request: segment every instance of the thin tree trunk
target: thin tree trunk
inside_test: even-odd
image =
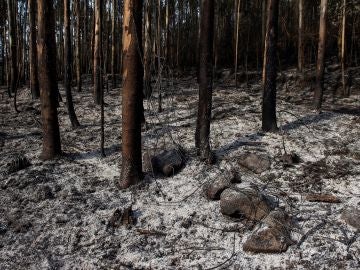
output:
[[[93,64],[94,80],[94,93],[93,91],[95,103],[98,105],[101,105],[101,101],[102,81],[102,9],[103,9],[101,0],[95,0],[95,30],[94,36],[95,34],[94,43],[94,60]]]
[[[303,1],[305,0],[298,0],[299,2],[299,11],[298,30],[298,70],[301,74],[303,72],[304,64],[304,5]]]
[[[264,54],[263,75],[263,88],[262,111],[262,130],[265,132],[274,132],[278,130],[277,126],[276,113],[276,89],[277,67],[277,49],[278,27],[279,0],[268,0],[267,19],[267,28],[266,33]]]
[[[57,110],[56,106],[58,90],[56,66],[56,54],[55,31],[55,20],[52,0],[37,0],[38,8],[37,12],[38,30],[38,40],[37,44],[39,72],[39,78],[42,119],[43,135],[43,146],[41,158],[45,160],[52,159],[61,154],[61,146]]]
[[[9,34],[9,38],[10,56],[9,54],[10,62],[10,70],[11,68],[10,77],[10,81],[9,96],[11,97],[13,93],[15,93],[17,86],[18,76],[17,55],[17,30],[16,32],[17,26],[16,19],[14,15],[14,8],[17,8],[17,1],[11,0],[7,0],[8,14]]]
[[[39,98],[40,94],[39,88],[38,73],[37,55],[36,40],[36,9],[37,1],[35,0],[29,0],[29,12],[30,34],[30,38],[29,42],[30,48],[30,55],[29,53],[30,59],[30,87],[32,95],[32,98],[35,99]]]
[[[236,4],[237,9],[236,16],[236,30],[235,37],[236,35],[235,50],[235,86],[237,89],[237,81],[238,63],[238,51],[239,39],[239,35],[240,17],[240,12],[241,0],[234,0],[237,1],[237,6]]]
[[[76,73],[77,91],[80,92],[82,91],[82,87],[81,68],[81,45],[82,47],[81,40],[81,10],[80,1],[82,0],[75,0],[75,4],[76,22],[76,27],[75,25],[76,33],[76,44],[75,48],[76,68]]]
[[[269,0],[262,0],[262,51],[264,51],[265,47],[266,30],[267,20],[266,13],[267,15],[267,1]]]
[[[328,0],[321,0],[320,9],[320,24],[319,31],[318,54],[317,62],[316,79],[316,84],[314,100],[315,109],[320,112],[322,105],[323,94],[324,88],[324,79],[325,61],[326,39],[327,24],[326,19],[327,21],[327,6]]]
[[[117,73],[116,66],[116,43],[117,45],[116,19],[117,9],[116,0],[113,0],[112,3],[112,44],[111,51],[112,49],[111,56],[111,62],[112,82],[112,88],[115,88],[116,86],[116,71]]]
[[[152,94],[151,79],[151,62],[152,64],[151,57],[152,59],[151,52],[151,12],[152,6],[151,4],[152,0],[147,0],[145,6],[145,31],[144,29],[145,35],[144,56],[144,94],[146,98],[150,98]]]
[[[348,90],[345,76],[346,68],[346,54],[345,56],[346,48],[346,0],[343,0],[343,9],[342,24],[342,28],[341,47],[341,58],[342,74],[342,78],[343,92],[344,96],[349,96],[350,94]]]
[[[161,90],[162,92],[162,86],[161,69],[161,51],[162,53],[161,46],[161,40],[162,42],[161,35],[161,0],[158,0],[157,9],[157,34],[157,41],[158,45],[157,56],[158,76],[158,111],[159,113],[162,112],[162,95]]]
[[[67,103],[67,107],[69,115],[70,120],[73,128],[79,127],[80,125],[76,116],[75,110],[74,108],[72,95],[71,91],[72,71],[72,58],[70,28],[70,0],[64,0],[64,25],[65,29],[64,38],[64,63],[65,67],[64,74],[64,82],[66,94]]]
[[[214,157],[211,151],[209,140],[212,102],[212,87],[213,81],[212,77],[213,69],[213,47],[214,25],[214,0],[202,0],[201,3],[200,41],[199,48],[200,63],[199,70],[199,98],[196,130],[195,137],[195,144],[198,154],[202,160],[212,163],[214,162]]]
[[[142,99],[143,95],[142,91],[143,85],[143,68],[141,60],[142,52],[141,53],[142,35],[142,0],[124,0],[123,35],[123,48],[124,60],[122,102],[122,160],[121,177],[117,184],[120,189],[124,189],[141,181],[143,177],[142,168],[141,141]]]

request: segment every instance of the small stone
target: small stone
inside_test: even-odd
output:
[[[271,165],[270,157],[263,154],[247,153],[243,155],[239,158],[238,164],[242,166],[257,174],[260,174],[270,169]]]
[[[271,207],[268,199],[261,193],[254,189],[236,189],[229,188],[222,192],[220,198],[220,202],[221,212],[225,215],[233,216],[236,215],[241,215],[248,219],[260,221],[271,212]]]
[[[226,189],[230,187],[231,185],[230,179],[225,179],[227,178],[222,177],[207,185],[206,184],[204,190],[206,197],[210,200],[219,200],[220,198],[221,193]]]
[[[253,233],[246,241],[243,246],[243,250],[247,252],[260,253],[278,253],[285,252],[289,246],[292,241],[288,236],[284,234],[279,230],[275,228],[266,228],[266,229]]]
[[[344,209],[341,215],[341,219],[343,220],[349,225],[357,229],[360,229],[360,210],[357,208],[353,207],[349,207]]]
[[[282,230],[288,231],[290,230],[291,220],[290,216],[285,211],[278,209],[271,211],[268,216],[263,219],[263,221],[268,227],[272,228],[276,228]]]
[[[157,155],[150,155],[149,153],[145,153],[143,157],[144,159],[144,169],[150,173],[161,174],[167,177],[173,176],[181,170],[185,165],[185,151],[180,148],[176,149],[166,150]]]

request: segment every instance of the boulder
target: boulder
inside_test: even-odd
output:
[[[360,229],[360,211],[358,208],[352,207],[348,207],[350,208],[346,208],[342,211],[341,218],[343,220],[349,225],[357,229]]]
[[[232,172],[230,176],[229,177],[223,176],[222,176],[214,181],[206,185],[205,184],[204,190],[205,196],[210,200],[219,200],[220,198],[221,193],[225,190],[231,187],[232,184],[241,183],[241,178],[238,174],[237,172]]]
[[[161,174],[167,177],[172,176],[178,172],[184,167],[186,159],[185,158],[185,152],[181,149],[172,149],[170,150],[166,150],[157,155],[151,155],[148,153],[144,153],[144,169],[149,172],[152,172],[156,174]]]
[[[287,231],[291,230],[290,229],[291,223],[291,218],[288,213],[280,209],[276,209],[276,210],[271,211],[268,216],[264,218],[263,223],[265,223],[268,227],[272,228],[276,228],[280,230]]]
[[[254,233],[247,239],[243,246],[243,250],[247,252],[260,253],[278,253],[285,252],[291,243],[291,239],[287,236],[280,230],[276,228],[267,228],[262,230],[261,230]]]
[[[261,173],[270,169],[271,165],[271,161],[269,156],[262,154],[248,153],[241,156],[238,162],[239,164],[240,165],[244,167],[257,174],[261,174]]]
[[[268,199],[262,194],[258,191],[254,189],[239,189],[229,188],[222,192],[220,198],[220,202],[221,212],[225,215],[233,216],[240,215],[248,219],[253,220],[259,221],[269,214],[271,210],[271,205]]]

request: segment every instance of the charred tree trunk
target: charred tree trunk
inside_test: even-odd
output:
[[[345,56],[346,50],[346,0],[343,0],[343,7],[342,26],[341,46],[341,57],[342,77],[342,81],[343,91],[343,95],[347,97],[350,95],[349,87],[347,87],[346,78],[345,79],[346,67],[346,54]]]
[[[146,1],[145,12],[145,35],[144,56],[144,94],[146,98],[150,98],[152,94],[151,79],[151,62],[152,64],[151,58],[152,60],[151,51],[151,12],[152,8],[151,3],[152,0],[148,0]]]
[[[202,160],[206,161],[209,163],[213,163],[214,159],[210,147],[209,139],[212,102],[212,87],[213,79],[212,81],[213,65],[212,61],[213,55],[213,47],[214,25],[214,0],[201,0],[201,11],[200,34],[199,54],[200,58],[199,65],[199,98],[196,130],[195,137],[195,144],[198,154]]]
[[[319,31],[318,54],[317,60],[316,79],[316,83],[314,101],[314,105],[316,110],[320,112],[322,105],[323,94],[324,88],[324,81],[325,59],[326,41],[327,21],[327,0],[321,0],[320,9],[320,24]]]
[[[66,94],[67,103],[67,107],[72,127],[75,128],[80,126],[75,112],[71,90],[72,72],[72,58],[70,30],[70,0],[64,0],[64,25],[65,29],[64,38],[64,63],[65,67],[64,74],[64,82]]]
[[[9,39],[10,55],[9,54],[10,62],[10,70],[11,68],[10,77],[10,81],[9,96],[11,97],[13,93],[15,93],[17,86],[18,77],[17,50],[17,26],[16,19],[14,13],[14,8],[18,9],[17,8],[17,1],[11,0],[7,0],[8,14],[9,35]]]
[[[93,62],[94,84],[94,93],[93,91],[94,96],[95,104],[100,105],[101,105],[101,101],[102,81],[102,8],[103,10],[102,4],[102,0],[95,0],[95,18],[94,41],[94,57]]]
[[[117,34],[116,28],[117,9],[116,0],[113,0],[112,5],[112,34],[111,61],[112,82],[112,88],[115,88],[116,86],[116,75],[117,71],[116,66],[117,68],[116,54]]]
[[[36,0],[29,0],[29,12],[30,34],[30,38],[29,42],[30,48],[30,55],[29,53],[30,61],[30,87],[32,95],[32,98],[35,99],[39,98],[40,94],[39,87],[38,74],[37,53],[36,42],[37,44],[36,37],[36,8],[37,3]]]
[[[142,28],[142,0],[124,0],[124,6],[123,29],[123,47],[124,61],[123,80],[122,105],[122,160],[121,177],[117,184],[120,189],[124,189],[141,181],[143,177],[142,168],[141,141],[141,130],[143,89],[143,68],[141,60]]]
[[[235,59],[234,63],[235,67],[235,85],[236,89],[238,85],[237,83],[238,79],[237,80],[238,66],[238,54],[239,36],[240,17],[240,11],[241,1],[239,0],[235,0],[236,14],[236,22],[235,41]]]
[[[39,76],[41,107],[43,134],[43,148],[41,158],[45,160],[52,159],[61,154],[61,149],[60,136],[56,104],[58,91],[56,65],[56,54],[55,31],[55,22],[53,6],[53,1],[49,0],[37,0],[38,8],[37,12],[38,30],[38,41],[37,46],[38,54]]]
[[[301,74],[303,72],[304,64],[304,5],[303,1],[305,0],[299,0],[299,10],[298,33],[298,70]]]
[[[75,0],[75,12],[77,17],[76,20],[76,28],[75,26],[76,32],[76,47],[75,51],[76,65],[76,73],[77,91],[81,93],[82,87],[82,81],[81,74],[82,76],[81,67],[81,45],[82,47],[81,40],[81,11],[80,0]]]
[[[277,126],[276,111],[276,89],[277,67],[277,49],[278,27],[279,0],[268,0],[267,19],[267,25],[265,43],[264,53],[263,76],[263,87],[262,110],[262,130],[265,132],[274,132],[278,130]]]

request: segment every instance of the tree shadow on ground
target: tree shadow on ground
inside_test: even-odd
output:
[[[94,158],[99,157],[101,157],[101,153],[100,149],[95,149],[87,152],[68,152],[64,154],[66,156],[74,160],[85,160]],[[109,147],[105,147],[104,151],[105,151],[106,156],[108,156],[112,155],[121,151],[121,147],[120,144],[115,144]]]

